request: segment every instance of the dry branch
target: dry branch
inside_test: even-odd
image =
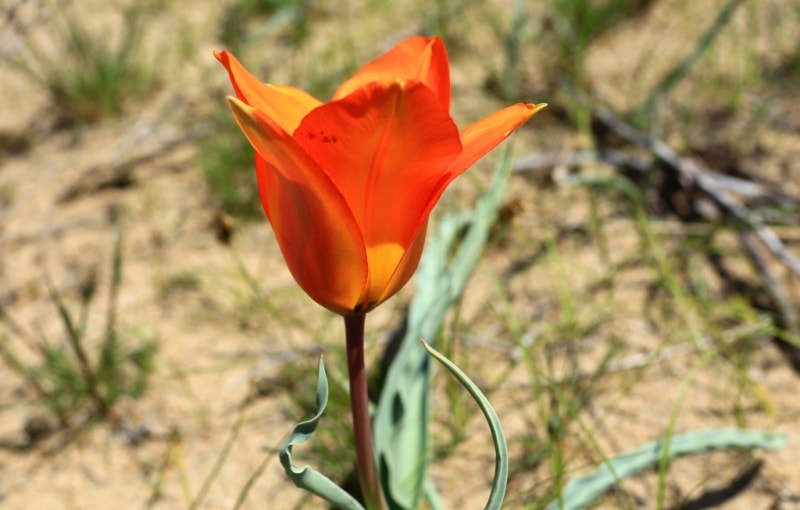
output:
[[[665,170],[674,172],[685,186],[695,186],[718,205],[726,214],[747,226],[774,255],[800,279],[800,261],[789,251],[781,240],[763,221],[757,214],[749,210],[734,197],[732,192],[743,194],[763,193],[758,184],[730,177],[701,166],[690,159],[682,157],[664,142],[647,136],[632,127],[605,110],[594,110],[593,115],[594,119],[623,139],[632,144],[649,149],[662,165]]]
[[[693,210],[705,218],[716,218],[721,214],[735,222],[739,228],[739,236],[744,253],[750,261],[770,302],[766,305],[759,299],[755,306],[768,306],[778,325],[792,337],[797,339],[800,332],[800,316],[796,304],[792,302],[782,282],[763,254],[763,246],[794,275],[800,279],[800,262],[758,212],[747,205],[762,202],[798,207],[800,200],[770,186],[743,178],[728,175],[681,156],[667,144],[644,134],[606,110],[594,110],[592,114],[593,128],[597,150],[586,150],[563,154],[535,154],[522,157],[515,162],[514,171],[519,172],[532,172],[567,166],[571,167],[602,163],[623,171],[642,175],[656,168],[666,175],[670,184],[689,196]],[[800,372],[800,349],[796,344],[783,341],[778,343],[795,368]],[[718,274],[726,282],[732,276],[715,264]],[[623,149],[631,146],[645,151],[633,154]],[[713,204],[713,210],[701,207],[703,203]]]
[[[44,0],[15,0],[7,7],[0,20],[0,62],[12,58],[23,50],[31,33],[36,27],[45,23],[52,14],[52,7],[58,7],[59,3],[64,3],[69,0],[62,0],[54,6],[48,6]]]

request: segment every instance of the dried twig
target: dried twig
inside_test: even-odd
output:
[[[681,182],[687,185],[694,185],[713,201],[724,211],[733,218],[749,227],[766,247],[800,279],[800,261],[786,247],[781,240],[762,220],[757,214],[749,210],[734,197],[729,184],[736,181],[732,178],[718,179],[719,173],[703,167],[691,160],[680,156],[664,142],[650,138],[605,110],[595,110],[593,113],[594,119],[630,143],[646,148],[652,152],[665,169],[676,173]],[[738,189],[746,189],[740,184]]]
[[[43,0],[15,0],[7,7],[0,21],[0,62],[11,58],[18,54],[24,48],[30,33],[34,28],[46,22],[52,14],[52,9],[47,6]],[[66,2],[70,0],[62,0],[55,5]]]
[[[780,280],[776,278],[766,261],[759,250],[751,232],[741,232],[740,237],[743,248],[753,263],[763,282],[770,297],[784,321],[784,328],[792,335],[797,336],[800,323],[797,311],[792,305],[790,300]]]
[[[590,150],[581,150],[563,153],[535,153],[526,155],[516,159],[512,171],[519,173],[529,172],[561,166],[576,167],[597,164],[604,164],[614,167],[629,168],[639,172],[647,172],[651,166],[651,162],[641,157],[627,154],[623,151],[610,148],[604,148],[600,151]],[[765,199],[773,200],[777,197],[775,191],[759,183],[706,169],[704,172],[714,181],[716,186],[728,192],[749,200]]]

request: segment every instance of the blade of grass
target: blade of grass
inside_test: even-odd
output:
[[[645,120],[650,119],[658,101],[672,91],[689,73],[694,66],[711,47],[720,33],[730,21],[737,9],[745,0],[729,0],[727,4],[720,10],[710,27],[701,36],[698,40],[693,51],[671,71],[665,77],[652,91],[641,107],[637,109],[633,116],[634,124],[641,125]]]
[[[219,454],[211,470],[204,480],[200,489],[189,506],[189,510],[195,510],[202,505],[209,490],[214,480],[216,479],[225,463],[244,423],[245,417],[245,406],[240,406],[237,418],[222,449]]]
[[[76,356],[81,374],[87,384],[87,388],[93,400],[98,414],[102,417],[106,417],[109,413],[109,409],[99,390],[96,376],[82,343],[82,332],[77,329],[71,315],[64,302],[60,294],[48,277],[46,284],[49,290],[50,298],[56,306],[67,334],[68,343]]]

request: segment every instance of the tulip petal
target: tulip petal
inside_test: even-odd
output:
[[[421,82],[395,83],[388,84],[372,83],[337,101],[333,101],[314,110],[301,123],[293,135],[296,141],[326,171],[345,198],[362,233],[367,250],[370,270],[370,280],[367,300],[372,301],[382,294],[385,286],[427,218],[428,198],[441,187],[461,149],[457,128],[434,94]]]
[[[424,247],[426,237],[428,220],[426,218],[420,228],[411,244],[405,251],[400,261],[389,277],[383,277],[387,282],[383,290],[377,299],[375,305],[379,304],[389,298],[405,285],[413,275],[419,263]],[[371,277],[375,274],[370,267]],[[373,255],[373,259],[379,258]]]
[[[442,177],[436,187],[429,190],[429,195],[419,198],[420,203],[427,203],[426,208],[422,210],[421,215],[426,218],[430,213],[449,184],[457,177],[482,157],[508,137],[513,131],[547,105],[543,103],[538,105],[518,103],[488,116],[483,119],[472,124],[461,132],[461,138],[463,150],[453,162],[448,170],[447,174]]]
[[[239,99],[264,113],[288,133],[292,133],[306,114],[321,104],[321,102],[303,90],[293,87],[263,83],[246,69],[233,55],[226,51],[214,52],[215,57],[219,60],[228,71],[231,82]]]
[[[342,315],[349,315],[358,306],[366,285],[368,274],[367,257],[363,239],[344,198],[330,179],[290,136],[266,115],[234,98],[228,99],[237,122],[257,153],[257,175],[261,197],[287,265],[298,284],[319,304]]]
[[[445,111],[449,111],[451,90],[448,58],[445,47],[441,39],[437,37],[430,39],[420,36],[413,36],[404,40],[387,53],[369,63],[348,80],[341,85],[332,98],[339,99],[372,82],[391,83],[399,80],[403,81],[418,80],[425,84],[439,99]]]
[[[461,136],[463,151],[455,161],[451,169],[454,178],[462,173],[482,157],[508,137],[515,130],[539,111],[548,105],[544,103],[538,104],[531,104],[517,103],[494,113],[472,124],[462,131]]]

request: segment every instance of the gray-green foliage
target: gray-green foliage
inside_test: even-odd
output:
[[[408,328],[402,345],[389,370],[374,420],[375,445],[386,494],[393,508],[412,509],[417,508],[421,500],[436,501],[431,485],[426,482],[426,470],[429,454],[428,429],[429,421],[430,359],[419,343],[420,338],[434,343],[449,310],[460,298],[481,255],[505,192],[511,169],[510,153],[507,151],[493,178],[491,185],[480,199],[475,210],[448,217],[441,221],[434,235],[429,239],[416,276],[417,293],[411,304],[408,317]],[[459,244],[459,236],[465,226],[469,230]]]
[[[625,479],[657,465],[665,454],[671,459],[679,456],[700,453],[708,450],[729,448],[774,450],[784,447],[787,443],[786,436],[779,434],[771,434],[756,430],[726,429],[694,432],[672,437],[667,441],[653,441],[631,451],[622,454],[604,463],[593,473],[570,481],[562,495],[548,506],[548,510],[575,510],[588,507],[591,503]],[[664,452],[665,444],[668,451]]]
[[[318,471],[309,466],[298,467],[294,465],[292,455],[293,446],[309,440],[316,430],[327,404],[329,391],[324,365],[321,358],[319,364],[316,398],[316,414],[308,420],[298,423],[280,449],[280,459],[286,473],[296,486],[317,495],[338,508],[346,510],[363,510],[362,506],[344,490]]]

